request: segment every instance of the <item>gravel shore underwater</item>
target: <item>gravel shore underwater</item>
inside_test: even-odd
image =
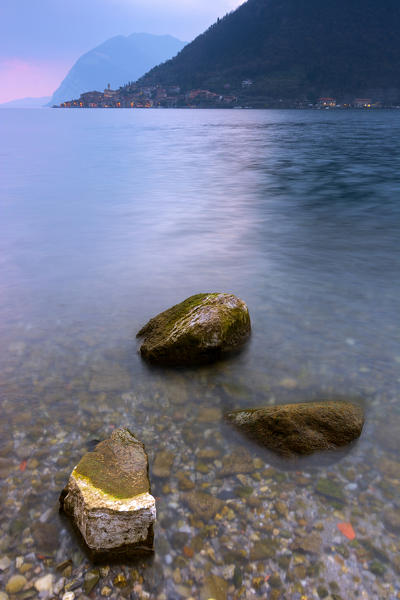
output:
[[[96,353],[96,334],[78,336],[79,350],[73,354],[62,337],[46,343],[38,332],[31,331],[24,342],[10,344],[2,368],[9,382],[1,388],[2,408],[0,460],[1,475],[0,568],[1,598],[61,598],[68,600],[90,597],[171,599],[314,599],[350,600],[360,598],[396,599],[400,597],[400,556],[398,495],[400,491],[400,464],[398,460],[398,417],[393,416],[388,423],[378,408],[382,400],[370,391],[367,421],[361,440],[345,452],[324,461],[320,456],[296,461],[279,459],[234,434],[221,418],[225,411],[234,407],[315,397],[322,392],[305,372],[298,377],[268,376],[261,372],[238,368],[241,358],[192,371],[178,371],[143,368],[140,378],[132,376],[122,352],[107,351],[100,362],[90,362]],[[149,455],[152,490],[157,499],[158,517],[155,534],[155,557],[130,563],[94,566],[88,561],[66,519],[58,514],[58,496],[74,465],[85,451],[120,425],[130,427],[144,442]]]

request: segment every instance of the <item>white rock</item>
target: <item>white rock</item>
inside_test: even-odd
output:
[[[71,475],[65,493],[63,504],[65,512],[71,516],[82,535],[89,549],[95,554],[110,554],[153,550],[153,527],[156,517],[155,499],[150,493],[150,487],[148,477],[148,460],[143,445],[126,429],[114,430],[110,438],[97,445],[94,451],[85,455]]]
[[[67,592],[62,596],[62,600],[74,600],[75,596],[74,592],[72,591],[68,592]]]
[[[53,511],[53,509],[52,508],[48,508],[40,517],[39,520],[42,524],[43,523],[47,522],[49,518]]]
[[[57,580],[53,587],[53,593],[56,595],[60,594],[65,584],[65,579],[66,578],[62,577]]]
[[[34,584],[35,589],[40,593],[41,592],[46,592],[50,595],[53,591],[53,575],[49,574],[48,574],[36,580]]]
[[[5,556],[0,559],[0,570],[2,571],[6,570],[10,567],[11,563],[11,560],[6,556]]]

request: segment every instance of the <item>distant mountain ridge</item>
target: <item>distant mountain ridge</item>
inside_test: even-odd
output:
[[[179,85],[185,90],[200,88],[220,93],[224,89],[230,89],[248,98],[315,98],[319,96],[331,96],[345,98],[372,96],[380,99],[396,98],[400,100],[400,2],[396,0],[336,0],[332,2],[317,0],[249,0],[236,10],[221,19],[184,48],[176,57],[153,69],[138,81],[139,85]]]
[[[0,104],[0,108],[41,108],[45,107],[48,103],[51,97],[28,97],[26,98],[16,99]]]
[[[58,104],[72,98],[78,98],[82,93],[95,90],[102,91],[109,82],[112,88],[117,88],[129,82],[137,79],[153,67],[174,56],[184,47],[185,43],[169,35],[155,35],[143,33],[135,33],[129,36],[118,36],[111,38],[79,58],[53,95],[50,101],[50,105]]]

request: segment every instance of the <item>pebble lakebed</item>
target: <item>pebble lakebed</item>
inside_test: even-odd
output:
[[[69,332],[74,342],[73,350],[63,332],[49,340],[44,329],[25,330],[20,342],[10,338],[2,363],[0,461],[0,599],[59,598],[70,600],[88,597],[217,600],[262,598],[300,600],[323,598],[335,600],[400,598],[400,568],[399,511],[396,504],[400,489],[400,464],[398,457],[396,398],[381,385],[379,395],[368,378],[368,368],[362,366],[349,384],[354,395],[368,396],[367,419],[362,438],[349,452],[325,465],[320,459],[282,462],[233,433],[222,420],[224,411],[251,405],[271,404],[344,392],[337,387],[320,390],[318,373],[286,371],[283,364],[271,374],[250,367],[238,370],[236,361],[226,361],[194,371],[155,370],[146,368],[133,374],[124,351],[104,349],[104,331],[77,330]],[[71,471],[84,452],[118,426],[127,426],[144,442],[149,455],[152,492],[157,500],[158,518],[155,533],[155,555],[132,563],[93,566],[80,548],[67,520],[58,513],[58,497]],[[388,421],[379,408],[384,403],[392,412]],[[345,534],[337,527],[342,523],[351,523]],[[201,494],[210,494],[214,499],[205,503]]]

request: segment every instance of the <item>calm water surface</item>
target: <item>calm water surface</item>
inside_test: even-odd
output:
[[[1,110],[0,115],[0,475],[0,590],[15,572],[28,579],[18,598],[61,597],[68,591],[80,596],[172,599],[300,598],[399,598],[400,384],[400,111],[124,111]],[[117,426],[128,426],[145,442],[152,466],[170,451],[175,459],[169,476],[150,475],[158,502],[155,558],[135,565],[113,565],[96,573],[100,577],[92,591],[86,582],[93,568],[57,508],[58,496],[76,462],[95,439],[103,439]],[[254,335],[243,354],[212,366],[188,371],[150,369],[140,361],[135,334],[150,317],[192,294],[207,291],[231,291],[248,302]],[[367,420],[361,440],[344,455],[289,463],[277,462],[271,455],[246,443],[225,426],[220,417],[227,409],[345,395],[364,404]],[[196,509],[196,493],[200,491],[220,500],[207,518]],[[336,525],[350,521],[356,536],[351,542]],[[38,592],[32,585],[47,574],[47,591]]]

